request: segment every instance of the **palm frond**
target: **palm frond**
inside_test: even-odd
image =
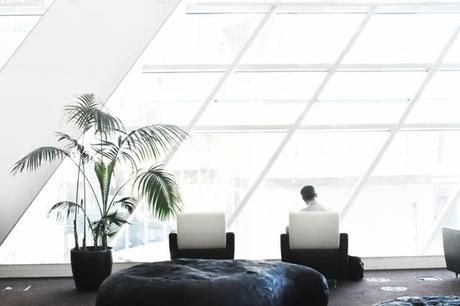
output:
[[[92,223],[94,231],[93,235],[100,237],[104,235],[111,237],[115,235],[120,229],[124,225],[129,223],[124,216],[116,211],[106,215],[99,220]]]
[[[16,163],[11,171],[12,174],[16,174],[25,170],[34,171],[40,167],[42,163],[46,162],[50,163],[54,161],[62,161],[65,157],[69,156],[69,152],[63,149],[55,147],[49,146],[43,146],[45,147],[40,147],[34,150],[22,158]]]
[[[160,164],[152,167],[145,172],[136,177],[135,184],[137,184],[139,194],[143,196],[152,212],[152,214],[160,220],[164,220],[181,211],[182,205],[181,197],[176,183],[172,174],[169,173],[164,170]]]
[[[102,139],[98,139],[98,143],[91,144],[93,150],[98,154],[110,160],[115,160],[117,157],[120,149],[118,145],[111,141]]]
[[[101,110],[101,106],[96,102],[96,98],[94,94],[84,94],[77,97],[78,102],[65,106],[64,111],[69,121],[73,123],[79,128],[86,132],[94,128],[96,134],[97,133],[109,134],[117,130],[123,130],[124,128],[121,120],[105,111]]]
[[[62,201],[53,205],[49,211],[48,214],[49,216],[52,212],[56,211],[56,219],[59,221],[64,219],[63,213],[64,215],[65,213],[65,219],[68,219],[70,216],[72,214],[77,210],[81,209],[81,206],[71,201]]]
[[[114,202],[113,206],[115,207],[119,206],[127,211],[130,216],[134,211],[136,207],[137,202],[135,198],[131,197],[123,197]]]
[[[170,152],[181,144],[187,137],[187,133],[178,127],[173,125],[162,125],[153,125],[140,128],[132,131],[126,134],[122,142],[122,145],[120,149],[121,155],[124,159],[129,161],[132,165],[136,165],[141,162],[150,159],[158,160],[163,155]]]
[[[55,133],[57,137],[59,142],[65,141],[67,142],[66,149],[69,151],[74,150],[74,149],[78,151],[80,155],[80,157],[85,161],[83,162],[88,162],[93,159],[90,153],[86,151],[85,147],[81,144],[80,144],[78,140],[74,138],[67,134],[61,132],[57,132]]]

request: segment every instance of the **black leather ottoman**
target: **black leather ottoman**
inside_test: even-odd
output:
[[[106,279],[99,289],[96,305],[101,306],[200,306],[324,306],[328,304],[329,291],[325,278],[319,272],[303,266],[279,262],[236,260],[204,260],[180,259],[172,261],[142,264],[116,273]]]

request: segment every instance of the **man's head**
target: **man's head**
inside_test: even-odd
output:
[[[317,195],[313,186],[309,185],[307,185],[302,188],[300,192],[303,200],[308,203],[309,202],[313,200],[317,197]]]

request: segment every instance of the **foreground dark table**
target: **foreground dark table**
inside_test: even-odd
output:
[[[104,282],[98,292],[96,306],[142,306],[248,306],[324,306],[328,304],[329,290],[325,278],[315,270],[297,265],[279,262],[254,261],[242,260],[204,260],[180,259],[178,260],[143,264],[115,273]]]

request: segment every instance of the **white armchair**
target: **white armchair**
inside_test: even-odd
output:
[[[289,233],[281,235],[281,251],[282,261],[298,264],[313,268],[323,274],[326,278],[335,280],[345,278],[348,266],[348,235],[345,233],[339,233],[339,217],[338,213],[330,212],[299,212],[290,214]]]
[[[170,250],[172,259],[181,258],[194,258],[217,259],[233,259],[234,255],[234,233],[226,233],[225,213],[182,213],[177,216],[177,233],[170,233],[169,238]]]

